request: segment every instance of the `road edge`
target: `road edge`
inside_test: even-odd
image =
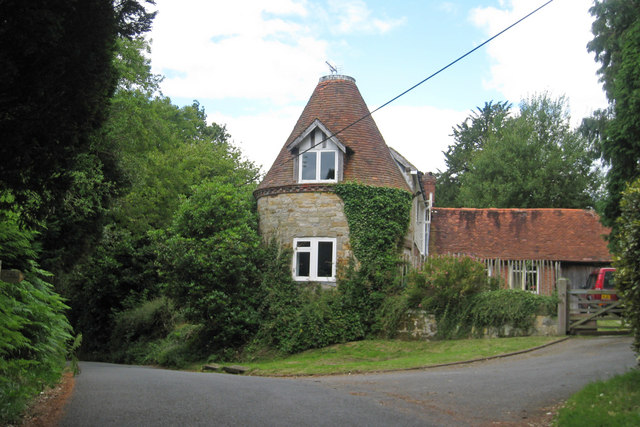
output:
[[[531,352],[553,345],[563,342],[571,338],[569,335],[556,340],[537,346],[517,351],[479,358],[460,361],[406,368],[401,368],[381,370],[365,371],[353,371],[346,373],[320,374],[292,374],[270,375],[256,375],[250,372],[249,375],[256,376],[278,378],[300,378],[323,377],[380,374],[386,373],[412,371],[430,369],[451,366],[476,363],[489,360],[503,358]]]

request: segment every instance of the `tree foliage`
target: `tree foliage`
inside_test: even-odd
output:
[[[41,391],[45,385],[53,385],[62,372],[67,351],[66,344],[70,336],[71,328],[65,316],[66,307],[47,281],[50,274],[39,268],[36,259],[37,253],[33,248],[34,232],[21,229],[19,222],[19,212],[4,209],[0,210],[0,268],[10,266],[20,268],[26,279],[18,284],[11,284],[0,281],[0,424],[8,423],[18,416],[30,397]],[[0,194],[0,201],[11,204],[14,196],[3,190]]]
[[[219,178],[237,187],[253,183],[258,176],[258,170],[253,164],[243,159],[239,150],[230,144],[224,127],[207,123],[205,111],[196,103],[190,106],[178,107],[172,104],[170,99],[161,95],[158,90],[159,77],[151,74],[149,60],[143,56],[149,45],[142,39],[118,39],[118,48],[114,63],[121,76],[100,137],[118,154],[115,160],[125,183],[104,213],[101,227],[102,237],[72,270],[60,278],[61,288],[70,301],[74,326],[84,334],[83,349],[85,357],[101,357],[113,327],[113,313],[134,308],[138,304],[159,295],[155,244],[148,236],[158,230],[164,230],[171,225],[175,214],[183,200],[191,196],[195,185]]]
[[[490,104],[485,105],[485,111],[489,117],[498,116],[491,121],[497,127],[486,130],[478,116],[472,122],[478,122],[477,129],[465,125],[469,119],[458,128],[457,144],[449,148],[451,160],[457,154],[456,158],[463,159],[456,167],[455,178],[460,184],[453,204],[457,206],[484,208],[488,207],[505,208],[594,208],[601,183],[600,171],[594,167],[597,154],[587,139],[577,131],[570,128],[565,98],[554,100],[544,93],[521,102],[519,115],[507,116],[505,103],[498,108],[490,109]],[[448,170],[440,179],[453,175]]]
[[[38,258],[46,266],[64,269],[71,266],[100,230],[100,222],[119,181],[114,152],[99,136],[117,78],[112,62],[116,35],[131,37],[149,28],[153,16],[137,0],[100,0],[32,1],[2,0],[0,5],[0,136],[0,260],[3,268],[20,268],[26,278],[18,286],[0,282],[0,423],[4,424],[16,416],[27,399],[58,379],[63,368],[70,329],[62,300],[51,288],[52,275],[39,267]]]
[[[445,207],[459,207],[456,200],[460,190],[460,179],[469,169],[472,160],[478,152],[482,150],[489,138],[502,130],[505,120],[509,117],[511,105],[507,101],[495,103],[488,101],[482,108],[478,107],[461,124],[456,125],[453,129],[454,144],[450,146],[444,154],[447,169],[443,172],[437,174],[437,205]]]
[[[613,264],[617,268],[616,275],[616,285],[621,292],[625,305],[626,315],[632,327],[635,337],[634,348],[640,356],[640,178],[626,189],[621,200],[621,215],[617,220],[619,231],[619,250]]]
[[[145,8],[134,0],[120,0],[114,4],[109,0],[29,1],[7,0],[0,3],[0,63],[4,64],[0,72],[0,132],[3,136],[3,143],[0,147],[0,187],[12,189],[19,203],[26,203],[34,194],[38,194],[38,203],[31,203],[32,213],[42,220],[51,210],[51,205],[55,200],[64,198],[73,181],[73,174],[69,172],[77,169],[78,156],[89,153],[99,155],[92,143],[92,137],[105,120],[106,107],[115,88],[117,76],[112,65],[115,39],[118,33],[132,36],[149,28],[154,14],[141,11]]]
[[[637,59],[640,55],[640,0],[598,0],[590,10],[595,19],[592,28],[594,37],[588,45],[588,49],[595,54],[595,58],[600,64],[599,74],[610,104],[611,118],[603,124],[601,138],[602,157],[610,165],[607,175],[607,186],[608,194],[605,206],[603,219],[606,224],[614,226],[613,236],[615,241],[617,227],[614,221],[620,214],[620,198],[626,184],[630,183],[640,175],[640,121],[640,63]]]
[[[261,253],[261,240],[257,231],[257,214],[253,207],[254,201],[250,186],[236,186],[220,179],[203,183],[195,187],[192,195],[181,204],[175,215],[173,222],[166,233],[160,232],[158,236],[159,265],[166,293],[183,309],[187,320],[203,325],[200,335],[200,350],[204,355],[231,351],[244,344],[258,327],[257,309],[259,300],[260,280],[258,267]]]

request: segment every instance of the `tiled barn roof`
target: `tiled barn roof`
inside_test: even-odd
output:
[[[577,262],[608,262],[612,259],[603,236],[609,234],[610,229],[602,226],[596,213],[589,210],[567,209],[477,209],[455,208],[434,208],[432,215],[431,235],[433,252],[440,254],[465,254],[487,259],[497,258],[506,259],[538,259]]]
[[[353,79],[346,76],[331,75],[321,78],[306,106],[275,161],[258,187],[258,192],[270,188],[287,186],[296,184],[293,171],[294,163],[292,154],[286,147],[311,125],[317,119],[330,131],[334,133],[340,132],[336,137],[348,148],[344,164],[344,181],[355,181],[374,186],[399,188],[409,190],[407,185],[393,159],[385,142],[372,117],[368,115],[369,111]],[[342,132],[341,131],[358,120],[360,121]]]

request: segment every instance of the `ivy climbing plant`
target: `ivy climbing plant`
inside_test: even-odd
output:
[[[344,201],[344,210],[349,227],[351,244],[354,254],[364,269],[374,268],[385,263],[385,261],[397,255],[398,246],[407,232],[410,218],[412,195],[407,191],[395,188],[377,187],[351,182],[335,184],[335,192]]]

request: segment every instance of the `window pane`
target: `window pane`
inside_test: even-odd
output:
[[[321,179],[326,180],[332,179],[331,180],[335,179],[335,152],[321,152]]]
[[[332,277],[333,251],[333,242],[318,242],[318,277]]]
[[[615,287],[614,277],[613,272],[609,271],[605,272],[604,284],[603,285],[604,289],[614,289]]]
[[[526,290],[529,291],[536,292],[537,290],[537,273],[534,269],[533,271],[527,271],[526,276]]]
[[[302,170],[302,180],[316,180],[316,152],[307,152],[302,155],[301,164]]]
[[[304,277],[308,277],[310,272],[310,252],[298,252],[296,255],[296,270],[297,276]]]
[[[296,247],[309,247],[311,246],[311,242],[309,241],[298,241],[296,245]]]

